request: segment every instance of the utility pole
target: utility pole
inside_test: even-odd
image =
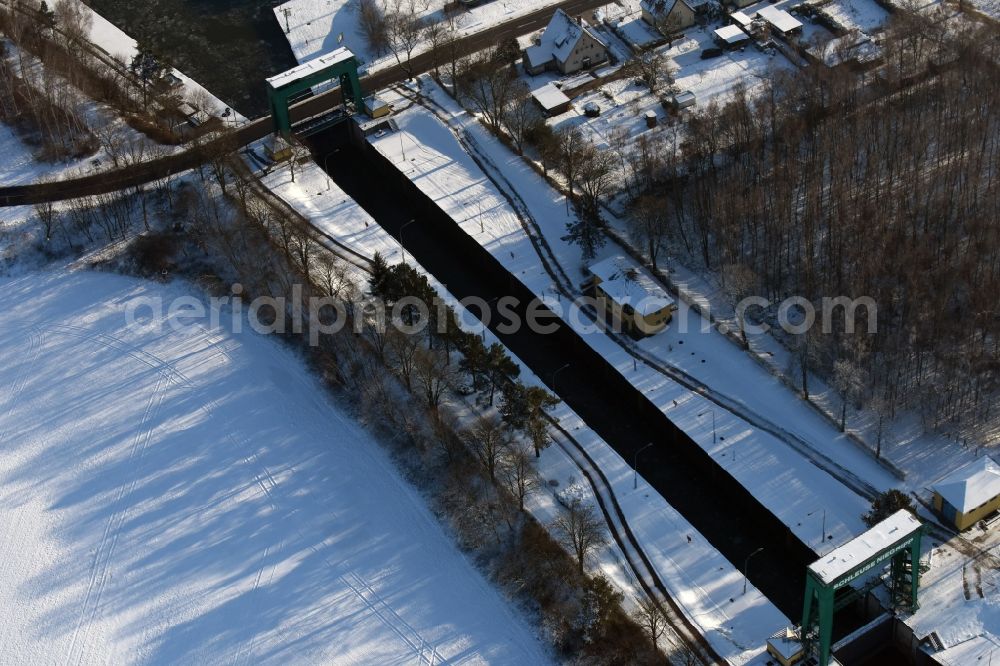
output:
[[[744,577],[743,594],[746,593],[749,570],[749,566],[750,560],[753,556],[759,553],[765,549],[761,547],[749,554],[745,561],[744,573]]]
[[[652,441],[638,450],[635,455],[633,469],[634,473],[634,477],[633,490],[637,490],[637,469],[639,454],[649,447],[653,446]]]
[[[710,408],[710,409],[697,415],[697,418],[700,418],[710,411],[712,418],[713,443],[717,442],[716,420],[714,408]]]
[[[286,7],[282,9],[285,20],[286,30],[286,34],[290,34],[289,18],[291,11],[291,7]]]
[[[404,265],[406,262],[406,253],[405,246],[403,242],[403,231],[406,227],[415,222],[415,219],[411,219],[402,225],[401,226],[399,232],[399,241],[400,243],[403,261]]]
[[[552,389],[553,393],[556,393],[556,378],[559,372],[569,367],[571,364],[567,363],[562,366],[553,372],[552,381]]]

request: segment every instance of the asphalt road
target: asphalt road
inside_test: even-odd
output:
[[[63,181],[16,186],[0,187],[0,206],[30,205],[43,202],[58,201],[110,192],[140,185],[190,169],[205,161],[215,147],[210,144],[166,157],[150,161],[139,165]],[[464,56],[474,53],[500,42],[542,28],[547,24],[556,8],[560,8],[572,15],[584,14],[608,3],[607,0],[567,0],[473,34],[461,39],[459,49]],[[297,121],[318,115],[337,107],[341,103],[339,90],[335,89],[312,98],[307,99],[291,107],[292,120]],[[375,91],[405,80],[407,76],[407,68],[396,65],[361,79],[363,91]],[[236,130],[236,138],[240,145],[246,145],[265,137],[272,131],[271,117],[261,117]],[[432,53],[423,53],[412,58],[410,70],[417,73],[429,71],[435,65]]]

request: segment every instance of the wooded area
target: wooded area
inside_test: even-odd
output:
[[[809,395],[806,369],[830,378],[847,403],[868,404],[882,419],[902,408],[918,408],[926,426],[965,438],[996,417],[994,406],[1000,367],[1000,310],[996,300],[1000,276],[1000,42],[990,28],[953,35],[929,18],[900,14],[883,39],[886,66],[867,75],[847,68],[808,68],[766,81],[764,94],[751,98],[741,90],[724,107],[709,106],[692,118],[684,141],[641,146],[625,169],[626,180],[637,194],[638,235],[655,246],[663,234],[691,261],[717,273],[734,302],[752,293],[776,302],[793,295],[805,297],[819,309],[823,297],[873,298],[878,307],[877,328],[847,332],[841,319],[829,335],[816,330],[789,338],[805,395]],[[773,319],[775,312],[756,310],[757,318]]]

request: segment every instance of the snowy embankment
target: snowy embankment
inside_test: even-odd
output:
[[[545,663],[547,656],[526,625],[456,549],[417,494],[402,479],[377,443],[328,399],[300,361],[277,342],[247,331],[237,334],[190,324],[175,333],[165,323],[183,321],[183,313],[151,318],[149,309],[138,310],[142,326],[128,326],[127,306],[137,299],[195,299],[187,289],[98,274],[59,272],[4,280],[0,303],[9,316],[0,331],[0,364],[5,370],[0,428],[0,529],[4,535],[0,573],[0,644],[9,663],[237,662],[390,663]]]
[[[587,450],[609,480],[631,528],[664,584],[689,618],[728,662],[742,665],[762,653],[766,636],[790,624],[788,619],[751,584],[743,594],[744,576],[640,477],[638,488],[634,490],[630,465],[568,407],[562,403],[552,414]],[[296,181],[292,182],[288,167],[280,167],[261,177],[268,187],[309,219],[318,229],[369,257],[380,251],[392,264],[403,260],[400,245],[313,162],[296,169]],[[542,523],[550,523],[560,512],[559,499],[576,496],[591,504],[597,503],[579,468],[559,446],[549,446],[538,461],[539,475],[547,481],[558,481],[558,485],[543,484],[544,491],[530,495],[527,507]],[[504,262],[515,274],[526,273],[538,258],[517,244],[523,233],[514,215],[501,202],[483,197],[482,215],[507,219],[507,227],[491,226],[488,231],[498,244],[507,238],[517,250],[516,258],[504,257]],[[624,591],[628,607],[642,592],[617,545],[610,543],[597,556],[597,568]],[[472,199],[482,192],[458,192],[453,195],[456,206],[463,206],[470,221],[478,227],[479,208]],[[512,354],[522,369],[520,381],[540,386],[544,383]],[[439,295],[457,307],[445,287],[428,275]],[[398,134],[391,134],[386,140],[399,144]],[[410,255],[406,260],[426,274]],[[486,332],[487,343],[496,341],[492,333]],[[412,146],[412,158],[424,148]],[[473,322],[471,314],[464,321]]]

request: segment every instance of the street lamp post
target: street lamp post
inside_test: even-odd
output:
[[[328,183],[327,191],[329,192],[332,187],[332,180],[328,168],[328,162],[330,158],[335,154],[339,152],[339,148],[332,151],[325,156],[324,161],[324,170],[327,174],[327,179]]]
[[[759,553],[765,549],[760,547],[747,556],[745,562],[744,573],[744,577],[743,594],[746,593],[749,570],[749,566],[750,560],[753,556]]]
[[[558,373],[570,366],[571,364],[567,363],[562,366],[553,372],[552,379],[552,389],[553,393],[557,393],[556,388],[556,380]]]
[[[483,317],[482,321],[483,327],[481,333],[482,342],[486,343],[486,334],[491,316],[492,308],[490,306],[498,302],[501,297],[497,296],[486,302],[487,307],[484,310],[482,316]]]
[[[826,539],[825,528],[826,516],[826,512],[825,507],[820,508],[822,509],[818,509],[806,514],[808,518],[813,515],[818,511],[821,511],[822,513],[821,543],[824,543]]]
[[[634,463],[633,467],[634,477],[633,489],[636,490],[637,488],[637,469],[639,454],[649,447],[653,446],[652,441],[646,445],[640,448],[636,453],[634,457]]]
[[[697,417],[700,418],[710,411],[712,418],[713,443],[716,443],[717,439],[716,432],[716,420],[714,408],[710,408],[710,409],[698,414]]]
[[[406,253],[405,246],[403,242],[403,231],[406,227],[415,222],[415,219],[412,219],[402,225],[399,230],[399,240],[401,248],[403,260],[404,265],[406,262]]]

